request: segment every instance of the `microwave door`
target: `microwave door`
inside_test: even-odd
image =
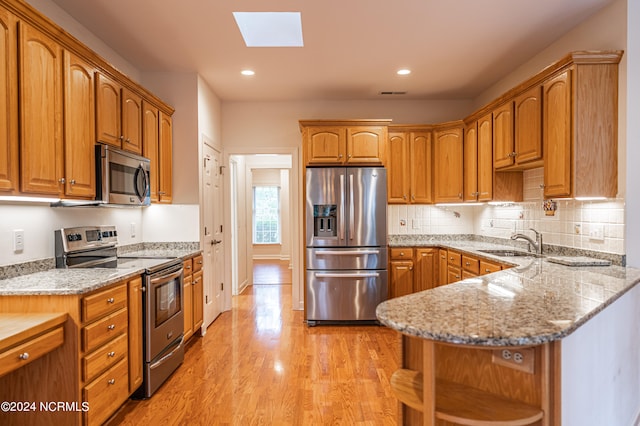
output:
[[[142,204],[144,202],[146,197],[150,194],[150,187],[149,182],[150,180],[145,169],[141,163],[136,170],[134,174],[135,190],[135,194]]]

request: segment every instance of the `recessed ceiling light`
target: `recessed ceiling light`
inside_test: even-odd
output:
[[[301,12],[232,12],[247,47],[302,47],[303,43],[301,21]]]
[[[398,76],[399,75],[409,75],[411,72],[411,70],[407,69],[401,69],[397,71]]]
[[[251,76],[255,75],[255,72],[253,70],[247,69],[245,69],[241,71],[241,74],[245,76]]]

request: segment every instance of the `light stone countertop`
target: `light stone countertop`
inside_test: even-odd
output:
[[[74,295],[85,294],[103,287],[138,276],[144,272],[143,262],[129,262],[127,267],[107,268],[71,269],[51,269],[0,280],[0,296],[53,295]],[[174,258],[185,259],[200,254],[201,250],[197,249],[181,248],[173,250],[168,248],[152,248],[126,252],[120,256],[125,256]]]
[[[413,245],[409,238],[389,246],[434,246],[454,249],[472,254],[476,257],[514,264],[513,268],[385,301],[377,307],[377,316],[381,323],[406,335],[448,343],[482,346],[508,346],[535,345],[560,339],[568,335],[620,297],[640,281],[640,270],[618,266],[588,266],[572,267],[549,262],[546,258],[526,257],[499,257],[479,252],[483,249],[514,248],[507,246],[475,241],[449,240],[432,240],[427,243]]]

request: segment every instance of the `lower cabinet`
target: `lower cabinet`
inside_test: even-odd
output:
[[[184,295],[183,299],[184,309],[184,340],[187,340],[196,333],[203,323],[203,256],[199,255],[188,259],[183,262],[184,274]]]

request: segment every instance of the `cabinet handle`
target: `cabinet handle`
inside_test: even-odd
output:
[[[453,255],[452,257],[451,255],[450,260],[453,261],[454,259]]]
[[[458,275],[455,276],[456,279],[460,279],[460,276]]]
[[[467,261],[465,264],[466,266],[470,266],[470,262]]]
[[[404,252],[400,252],[400,256],[404,256],[406,254]]]
[[[124,140],[124,136],[122,135],[119,136],[120,141],[123,141]]]
[[[339,158],[343,158],[343,154],[339,154],[338,157]]]
[[[197,280],[194,280],[192,284],[195,285],[198,283],[199,283],[200,279],[195,279]]]
[[[108,384],[110,385],[114,385],[115,383],[115,379],[111,378],[113,379],[108,380]]]
[[[545,185],[543,184],[541,184],[539,185],[540,189],[544,189],[545,187]]]
[[[403,195],[403,200],[407,200],[407,196],[405,195]]]
[[[108,298],[107,301],[109,304],[113,304],[115,300],[113,297],[112,298]]]
[[[64,184],[66,181],[64,177],[61,178],[57,181],[62,184]]]
[[[124,141],[127,143],[130,143],[130,138],[128,138]]]
[[[458,198],[461,199],[463,198],[463,194],[461,193],[462,192],[458,193]]]
[[[73,185],[77,184],[76,183],[76,180],[72,179],[71,181],[70,179],[70,184]]]
[[[190,270],[191,269],[191,265],[189,265],[184,269]]]
[[[108,353],[108,356],[113,358],[115,356],[115,352],[113,351],[112,351]]]
[[[487,273],[491,272],[490,269],[486,268],[488,269],[485,269],[485,273]]]
[[[19,359],[24,360],[28,360],[29,358],[29,353],[27,352],[25,352],[19,355]]]
[[[412,194],[411,197],[412,201],[415,201],[416,197],[415,199],[415,195]]]
[[[114,330],[115,328],[115,326],[116,325],[112,324],[107,327],[109,331],[110,330]]]
[[[352,155],[350,154],[349,153],[348,158],[352,158]]]
[[[197,261],[198,264],[201,265],[203,264],[203,260],[201,260]]]

